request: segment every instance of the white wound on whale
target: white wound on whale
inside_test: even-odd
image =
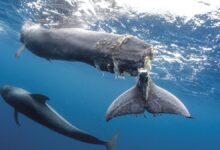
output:
[[[116,61],[113,57],[113,62],[114,68],[115,78],[118,79],[124,79],[124,74],[122,73],[120,73],[118,65],[118,61]]]
[[[126,35],[124,36],[119,37],[116,41],[116,43],[112,44],[111,49],[113,53],[112,59],[113,59],[114,68],[114,72],[116,76],[116,78],[124,79],[125,73],[120,73],[118,65],[119,64],[115,57],[117,54],[117,53],[120,49],[122,45],[127,43],[130,38],[131,37]]]
[[[131,37],[132,36],[124,35],[126,36],[119,37],[117,41],[118,45],[116,45],[120,48],[123,44],[126,44]]]
[[[19,58],[21,54],[25,49],[26,46],[24,45],[26,44],[22,44],[18,49],[16,53],[16,58]]]
[[[152,68],[151,62],[153,58],[153,56],[154,48],[152,47],[150,48],[152,52],[152,54],[145,57],[144,60],[144,67],[143,68],[139,68],[138,71],[140,73],[144,71],[147,71],[149,73],[151,70],[151,66]]]
[[[146,56],[144,60],[144,69],[145,69],[149,71],[151,70],[151,58],[148,57],[150,56]]]
[[[149,82],[150,78],[149,74],[151,70],[151,60],[153,59],[153,55],[149,55],[150,56],[146,56],[144,59],[144,67],[139,69],[138,72],[140,76],[141,73],[145,73],[148,75],[146,75],[149,79],[146,84],[145,86],[144,84],[143,90],[144,96],[146,101],[147,101],[149,93]],[[154,49],[155,48],[151,47],[152,54],[153,54]]]
[[[109,38],[104,38],[104,39],[97,42],[96,43],[96,48],[101,50],[102,49],[106,49],[110,50],[112,55],[113,67],[114,67],[113,70],[116,76],[116,78],[124,79],[124,76],[130,73],[124,72],[120,72],[119,65],[119,60],[118,62],[117,57],[119,54],[120,50],[122,46],[123,45],[127,43],[131,37],[131,36],[126,35],[124,36],[120,36],[115,39]],[[100,69],[100,66],[99,68],[97,62],[94,62],[95,67],[98,69]],[[110,70],[111,70],[110,67],[111,67],[110,64],[107,64],[107,69]]]

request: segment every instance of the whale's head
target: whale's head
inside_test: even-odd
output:
[[[1,87],[0,88],[0,94],[4,99],[6,102],[6,99],[9,93],[12,89],[13,87],[9,85],[5,85]]]
[[[9,85],[5,85],[1,87],[0,88],[0,93],[5,102],[12,106],[13,107],[17,109],[22,109],[25,104],[29,103],[30,99],[29,101],[29,92],[28,92],[23,89],[19,88]]]
[[[23,44],[27,44],[32,37],[33,33],[37,32],[41,27],[41,25],[32,23],[30,22],[26,22],[28,23],[25,23],[22,27],[20,35],[20,42]]]
[[[19,57],[24,50],[26,48],[33,53],[37,55],[41,56],[44,50],[44,46],[43,42],[45,41],[44,33],[44,29],[41,25],[37,24],[29,23],[25,23],[22,27],[20,35],[20,42],[22,43],[21,47],[17,50],[16,55],[17,59]]]

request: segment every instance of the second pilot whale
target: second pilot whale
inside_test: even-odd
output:
[[[108,150],[115,150],[115,141],[117,137],[116,133],[110,141],[104,141],[97,138],[84,131],[77,128],[73,125],[70,123],[60,115],[50,106],[45,102],[50,99],[46,96],[41,94],[34,94],[27,91],[21,88],[16,87],[7,85],[4,86],[0,87],[0,95],[2,96],[6,103],[7,103],[14,108],[14,116],[17,124],[20,125],[18,117],[18,114],[21,113],[38,123],[50,129],[63,135],[83,142],[91,144],[104,145],[107,149]]]

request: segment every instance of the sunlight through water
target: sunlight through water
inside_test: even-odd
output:
[[[156,0],[152,1],[148,0],[138,0],[140,2],[123,0],[37,0],[31,1],[27,0],[18,1],[12,1],[18,13],[24,20],[33,21],[47,27],[77,27],[100,31],[124,34],[130,34],[138,37],[153,45],[156,50],[154,59],[152,62],[152,69],[151,76],[156,79],[175,81],[177,85],[179,80],[191,83],[197,82],[198,76],[202,76],[201,72],[210,71],[214,73],[218,73],[220,60],[215,58],[220,57],[220,52],[218,51],[220,47],[220,5],[218,0],[187,0],[183,1],[169,0],[164,1]],[[208,87],[204,93],[212,91],[213,87],[206,86]]]

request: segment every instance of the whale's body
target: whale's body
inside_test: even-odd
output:
[[[158,86],[149,78],[150,62],[153,56],[153,50],[152,46],[133,36],[114,34],[91,31],[75,28],[47,29],[37,25],[28,26],[24,25],[21,32],[21,41],[30,51],[38,56],[45,58],[49,60],[53,59],[57,60],[74,61],[79,61],[93,66],[101,70],[121,75],[128,74],[139,78],[138,82],[136,86],[128,90],[116,99],[109,108],[106,115],[106,120],[109,120],[115,117],[130,114],[141,114],[147,111],[153,114],[160,114],[164,113],[173,114],[178,114],[187,117],[191,117],[190,113],[181,101],[175,96],[166,90]],[[24,47],[20,48],[17,53],[18,57]]]
[[[113,137],[113,140],[108,142],[104,141],[101,140],[77,128],[66,120],[45,102],[49,99],[48,97],[41,94],[33,94],[23,89],[11,86],[4,86],[0,88],[0,93],[3,98],[6,102],[7,103],[13,107],[15,111],[14,116],[15,114],[15,119],[18,125],[20,125],[18,118],[18,113],[21,113],[38,123],[65,136],[84,142],[88,143],[93,144],[103,145],[107,147],[108,150],[114,150],[114,141],[116,137]]]
[[[39,56],[51,60],[51,59],[73,61],[78,61],[86,63],[98,68],[101,70],[113,73],[117,73],[122,74],[127,73],[133,76],[138,76],[138,69],[144,67],[146,59],[151,59],[153,54],[153,49],[151,45],[147,44],[143,41],[137,38],[132,36],[113,34],[108,33],[91,31],[75,28],[50,29],[46,29],[42,27],[37,26],[27,27],[24,26],[21,33],[21,41],[30,51]]]

